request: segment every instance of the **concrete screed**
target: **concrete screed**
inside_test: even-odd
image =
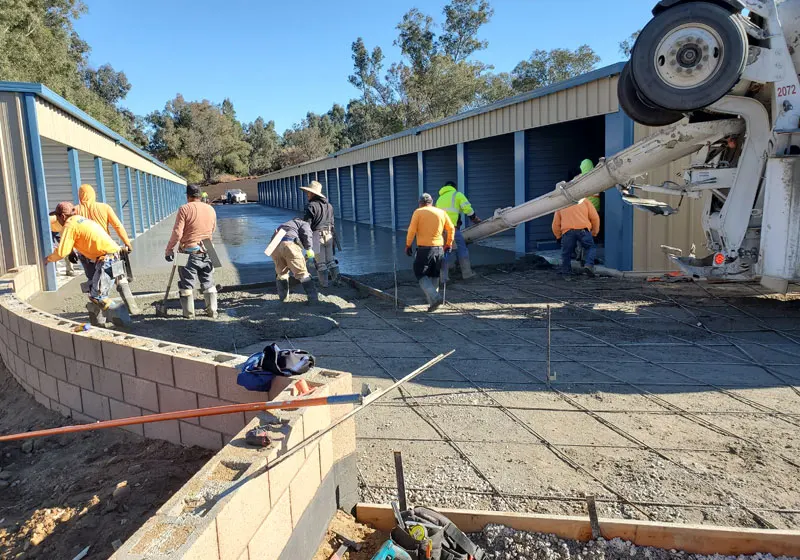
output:
[[[398,297],[410,306],[396,311],[391,303],[374,298],[356,299],[353,292],[335,292],[349,305],[331,304],[321,313],[337,322],[326,334],[282,331],[280,341],[311,351],[321,367],[352,372],[355,390],[364,382],[381,389],[436,354],[455,348],[456,354],[395,395],[360,415],[357,424],[362,500],[385,503],[395,495],[392,450],[403,450],[411,502],[419,505],[583,515],[585,494],[597,495],[599,515],[685,523],[792,528],[800,526],[800,492],[796,487],[799,467],[800,425],[800,299],[766,296],[754,285],[655,284],[606,278],[562,281],[551,271],[483,267],[475,280],[448,285],[448,305],[434,315],[424,314],[421,293],[407,273],[402,273]],[[552,305],[552,381],[546,381],[546,305]],[[371,285],[392,292],[392,274],[365,277]],[[275,296],[268,290],[247,301],[250,306],[271,305]]]

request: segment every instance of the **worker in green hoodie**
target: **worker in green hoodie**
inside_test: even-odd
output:
[[[439,191],[439,197],[435,206],[445,211],[455,226],[455,245],[456,255],[461,268],[462,278],[466,280],[474,276],[471,267],[468,248],[460,229],[462,224],[461,214],[466,215],[473,224],[478,224],[481,220],[475,213],[473,208],[465,195],[458,191],[454,182],[448,181]],[[442,278],[447,278],[445,272]]]
[[[584,159],[580,164],[581,175],[585,175],[594,169],[594,165],[591,159]],[[601,203],[599,193],[588,197],[587,198],[592,204],[595,208],[595,209],[599,214]]]

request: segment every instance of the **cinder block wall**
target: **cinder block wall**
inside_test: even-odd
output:
[[[19,296],[31,283],[25,275],[37,271],[34,266],[22,271],[4,276],[0,285],[0,357],[17,381],[43,405],[79,422],[90,422],[128,417],[137,415],[264,400],[263,394],[247,391],[236,384],[238,369],[246,357],[217,352],[95,328],[79,333],[73,331],[82,324],[43,312],[22,301]],[[217,450],[238,433],[248,420],[242,413],[218,417],[164,422],[128,427],[129,431],[148,437],[185,445],[194,445]]]
[[[286,454],[302,441],[322,431],[353,408],[351,404],[333,407],[319,407],[260,414],[208,463],[123,545],[112,558],[116,560],[169,560],[183,558],[210,560],[300,560],[312,558],[337,507],[348,509],[352,504],[341,501],[357,485],[355,469],[341,467],[355,457],[355,428],[350,419],[317,441],[290,456]],[[318,371],[307,378],[317,396],[350,391],[351,375],[343,372]],[[269,428],[272,444],[266,448],[254,448],[243,443],[246,430],[259,424]],[[275,396],[280,399],[290,398],[290,386]]]

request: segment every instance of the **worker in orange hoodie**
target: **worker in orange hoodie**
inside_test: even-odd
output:
[[[90,184],[81,184],[78,195],[80,204],[75,207],[76,214],[89,219],[99,224],[104,231],[110,234],[113,227],[128,253],[133,252],[132,244],[123,224],[110,205],[101,202],[97,202],[95,189]],[[131,314],[138,314],[140,310],[130,289],[127,276],[122,276],[116,280],[117,290]],[[88,266],[84,256],[81,260],[88,279],[94,267]]]
[[[414,253],[412,245],[416,236],[417,247],[413,269],[420,286],[424,293],[429,305],[428,311],[433,312],[443,303],[438,290],[440,276],[445,254],[451,252],[455,234],[455,227],[447,213],[443,210],[433,205],[433,199],[429,193],[423,193],[419,200],[419,206],[413,214],[407,231],[406,248],[406,254],[411,257]]]
[[[594,277],[594,264],[596,256],[596,249],[593,237],[599,235],[600,225],[600,218],[595,208],[589,199],[583,199],[576,204],[555,212],[552,224],[552,229],[556,239],[560,240],[562,257],[561,272],[568,276],[572,273],[571,264],[571,259],[577,245],[579,244],[585,249],[585,261],[584,272],[590,277]]]

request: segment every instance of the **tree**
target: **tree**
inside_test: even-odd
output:
[[[476,51],[485,49],[488,45],[488,41],[476,39],[481,26],[489,22],[494,13],[487,0],[454,0],[443,9],[446,19],[443,34],[440,41],[444,52],[456,63],[466,59]]]
[[[287,167],[326,156],[331,150],[330,140],[324,137],[318,127],[300,126],[296,124],[293,129],[287,130],[284,134],[284,140],[285,144],[281,152],[280,159],[281,167]]]
[[[118,72],[109,64],[105,64],[96,69],[88,68],[83,71],[84,82],[88,88],[109,104],[114,105],[126,97],[131,88],[131,85],[124,72]]]
[[[569,79],[592,70],[600,59],[589,45],[582,45],[573,51],[568,49],[556,49],[549,51],[535,50],[529,59],[519,62],[512,72],[512,85],[515,91],[524,92],[539,88]]]
[[[262,117],[258,117],[254,122],[244,126],[244,140],[249,144],[252,149],[249,159],[249,166],[248,173],[251,175],[259,175],[267,173],[273,170],[277,167],[279,152],[280,138],[275,129],[275,125],[274,121],[265,122]]]
[[[635,43],[639,36],[642,30],[638,30],[630,35],[627,39],[619,43],[619,49],[621,53],[625,59],[630,59],[632,54]]]
[[[438,47],[433,30],[434,23],[431,17],[421,13],[418,9],[414,8],[404,14],[402,21],[396,26],[400,34],[393,44],[400,47],[402,54],[409,59],[414,72],[424,72],[429,68],[432,59],[438,52]]]

